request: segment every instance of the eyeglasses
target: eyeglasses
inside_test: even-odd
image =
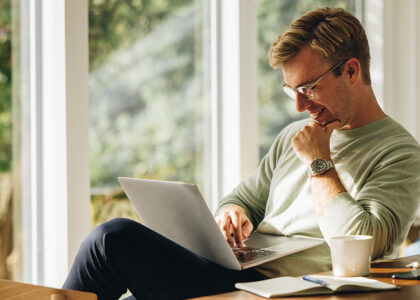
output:
[[[313,89],[317,83],[318,83],[323,79],[330,73],[337,68],[347,60],[343,60],[335,65],[319,78],[311,85],[309,86],[301,86],[294,89],[284,84],[283,85],[283,90],[288,96],[294,100],[296,99],[296,93],[298,93],[308,100],[313,100],[315,97],[313,90]]]

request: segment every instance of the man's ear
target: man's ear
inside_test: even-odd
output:
[[[353,57],[353,58],[348,59],[345,64],[344,73],[345,78],[349,80],[351,86],[355,85],[359,80],[361,80],[362,75],[361,68],[359,60]]]

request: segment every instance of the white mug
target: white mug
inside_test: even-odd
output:
[[[338,236],[330,238],[330,246],[333,270],[334,276],[339,276],[348,277],[369,275],[370,270],[372,247],[372,236],[362,235],[351,235],[347,236]]]

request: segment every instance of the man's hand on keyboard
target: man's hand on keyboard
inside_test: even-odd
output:
[[[248,237],[252,231],[253,227],[252,223],[246,215],[245,210],[241,207],[236,205],[232,205],[224,208],[219,212],[215,219],[223,235],[231,247],[237,246],[238,247],[243,247],[242,240]]]

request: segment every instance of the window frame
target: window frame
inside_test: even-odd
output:
[[[90,230],[90,187],[88,134],[89,130],[88,111],[88,2],[84,0],[43,0],[42,5],[42,88],[43,92],[42,105],[42,140],[43,160],[42,173],[44,218],[43,223],[43,249],[44,259],[43,264],[44,284],[54,286],[61,286],[75,257],[80,244]],[[52,87],[51,82],[55,83]]]

